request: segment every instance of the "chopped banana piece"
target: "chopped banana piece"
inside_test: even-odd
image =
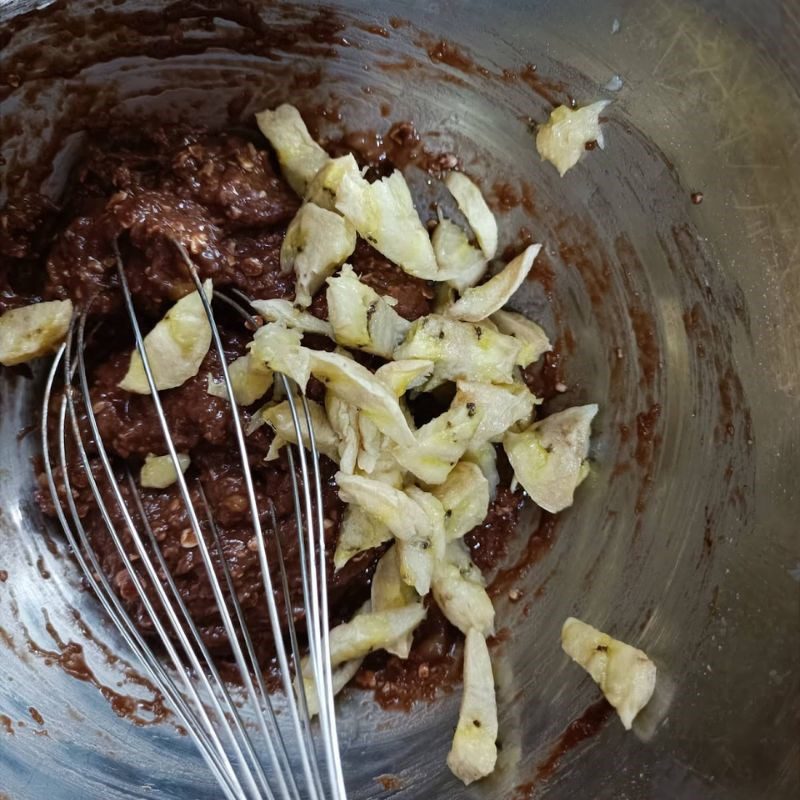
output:
[[[414,321],[405,341],[394,351],[394,359],[427,359],[435,361],[433,373],[427,385],[428,390],[447,380],[468,380],[495,383],[512,383],[521,343],[513,337],[498,333],[489,326],[482,323],[466,323],[438,315],[430,315]]]
[[[329,319],[337,342],[342,345],[356,348],[390,359],[394,350],[404,338],[410,327],[410,323],[398,314],[392,306],[397,302],[392,299],[382,297],[366,284],[360,281],[349,264],[345,264],[338,275],[327,280],[328,288],[326,293]]]
[[[251,414],[246,422],[244,430],[246,436],[250,436],[264,425],[267,423],[263,418],[262,413],[270,404],[269,402],[262,405]],[[277,395],[277,391],[273,394]]]
[[[464,381],[457,381],[457,394],[453,401],[453,406],[475,407],[480,419],[471,445],[479,445],[486,442],[500,442],[506,431],[519,422],[529,422],[537,399],[525,385],[520,383],[506,384],[494,384]]]
[[[356,615],[351,621],[338,625],[330,631],[331,664],[335,667],[347,661],[361,657],[392,644],[402,637],[413,631],[425,617],[427,612],[422,603],[417,601],[403,607],[379,612],[372,611]]]
[[[324,409],[315,401],[306,399],[317,451],[334,461],[338,459],[338,451],[339,440],[328,419]],[[285,443],[297,444],[297,432],[288,399],[276,405],[266,407],[261,413],[263,418],[273,430],[280,441],[276,449],[271,449],[268,460],[277,455],[276,450]],[[296,412],[304,446],[307,450],[311,449],[307,420],[301,398],[297,397],[295,401]]]
[[[407,476],[404,470],[398,465],[396,460],[388,451],[384,451],[378,460],[369,477],[370,477],[394,488],[399,489],[403,487]]]
[[[329,160],[313,178],[305,194],[305,200],[329,211],[336,211],[336,196],[341,182],[345,174],[355,177],[360,177],[360,171],[353,155],[348,154],[339,158]]]
[[[409,587],[413,587],[416,593],[424,597],[430,590],[436,560],[431,549],[431,541],[427,538],[416,538],[408,541],[398,540],[396,544],[401,578]]]
[[[283,104],[272,110],[265,110],[255,115],[258,127],[276,151],[283,174],[295,192],[302,197],[311,181],[330,159],[328,155],[311,137],[299,112],[294,106]]]
[[[434,286],[434,293],[433,304],[431,309],[431,313],[438,314],[445,314],[447,310],[456,302],[459,293],[448,283],[436,283]]]
[[[232,386],[235,400],[238,405],[248,406],[255,402],[267,393],[273,384],[273,371],[260,361],[248,354],[234,360],[228,367],[228,371]],[[207,394],[224,399],[229,399],[224,380],[214,380],[209,373],[207,389]]]
[[[140,473],[140,484],[142,488],[150,488],[163,489],[169,487],[177,481],[177,472],[172,458],[169,454],[158,456],[149,453],[146,457]],[[189,454],[179,453],[177,455],[181,472],[185,473],[190,464]]]
[[[397,444],[411,446],[416,442],[396,396],[367,369],[351,359],[336,353],[310,351],[311,373],[325,384],[327,389],[342,400],[359,409],[361,413],[370,418],[382,432]]]
[[[425,596],[429,592],[437,562],[445,556],[444,510],[440,502],[432,495],[416,487],[409,487],[406,491],[407,496],[418,506],[425,516],[427,523],[424,530],[418,527],[417,535],[409,539],[398,539],[396,543],[397,548],[400,573],[404,582],[413,587],[420,596]]]
[[[373,423],[367,421],[363,415],[359,415],[359,428],[361,435],[358,462],[360,470],[370,477],[394,488],[400,489],[404,486],[406,472],[399,464],[394,453],[394,446],[382,433],[379,439],[373,439],[370,433]],[[365,431],[370,436],[365,442]]]
[[[521,433],[508,432],[502,441],[517,479],[537,505],[549,512],[556,513],[571,505],[576,487],[585,475],[582,466],[588,455],[591,422],[599,409],[596,404],[571,408],[554,414],[534,424]]]
[[[490,260],[495,257],[497,251],[498,233],[497,223],[480,190],[467,176],[459,172],[451,172],[445,182],[448,189],[455,199],[459,208],[466,218],[476,237],[486,259]]]
[[[587,671],[598,685],[608,701],[616,709],[625,728],[629,731],[635,717],[648,703],[654,692],[657,670],[655,665],[644,652],[620,641],[575,618],[569,617],[562,627],[561,641],[564,651]]]
[[[331,321],[337,343],[342,346],[367,349],[372,343],[369,328],[370,316],[377,312],[378,306],[382,299],[373,289],[359,280],[350,264],[344,264],[338,276],[327,279],[328,286],[326,293],[329,320]]]
[[[363,663],[364,657],[360,657],[344,662],[333,669],[331,674],[333,695],[337,696],[355,676]],[[306,700],[309,715],[311,719],[319,713],[319,701],[313,671],[308,657],[301,660],[301,669]]]
[[[489,500],[489,483],[480,468],[474,463],[463,461],[456,465],[442,484],[431,488],[431,492],[443,505],[445,517],[445,535],[448,542],[462,537],[485,519],[488,512]]]
[[[281,268],[285,274],[294,271],[296,278],[295,303],[303,307],[311,305],[313,296],[322,285],[353,252],[356,244],[356,234],[352,225],[340,215],[307,202],[301,207],[287,229],[280,253]]]
[[[572,167],[578,162],[585,151],[587,142],[596,141],[601,150],[604,146],[604,137],[599,122],[599,114],[611,101],[603,100],[581,108],[573,110],[565,106],[560,106],[553,110],[547,122],[539,127],[536,138],[537,149],[542,159],[549,161],[555,166],[562,177]]]
[[[199,293],[194,291],[179,300],[144,338],[144,346],[157,390],[164,390],[178,387],[197,374],[211,344],[211,328]],[[132,393],[150,395],[150,388],[138,350],[133,350],[127,373],[119,384],[119,388]],[[208,280],[202,285],[206,298],[210,301],[212,297],[212,283]]]
[[[519,355],[517,362],[519,366],[525,367],[537,361],[543,354],[552,350],[552,346],[544,330],[538,325],[520,314],[514,312],[501,310],[494,313],[491,318],[501,333],[514,336],[524,343]]]
[[[367,474],[372,473],[376,466],[383,450],[387,445],[385,438],[372,420],[363,414],[358,415],[358,427],[360,444],[357,460],[357,464],[360,470]]]
[[[444,509],[440,501],[432,494],[416,486],[408,486],[406,490],[407,495],[422,509],[427,518],[427,532],[431,540],[434,557],[438,560],[444,557],[446,545],[444,527]]]
[[[342,176],[337,193],[336,207],[355,227],[359,234],[386,257],[397,264],[407,273],[425,279],[436,279],[438,268],[430,238],[417,213],[407,184],[401,172],[395,171],[392,175],[370,184],[363,178],[348,172]]]
[[[466,289],[460,298],[446,312],[448,316],[470,322],[477,322],[489,317],[504,306],[513,295],[527,276],[540,249],[540,243],[528,246],[525,251],[508,263],[504,269],[479,286]]]
[[[330,423],[338,438],[339,467],[342,472],[352,474],[355,470],[359,448],[358,419],[358,410],[353,406],[343,401],[331,392],[326,392],[325,399],[325,408]]]
[[[301,660],[300,669],[305,697],[309,714],[312,718],[319,713],[319,699],[316,687],[316,681],[312,664],[309,655]],[[333,695],[337,696],[357,673],[364,659],[362,656],[342,663],[332,668],[331,673]],[[359,609],[353,617],[370,612],[370,602],[366,601]],[[295,681],[295,690],[299,696],[298,679],[296,676]]]
[[[280,322],[290,328],[296,328],[304,333],[323,335],[333,339],[333,330],[330,323],[296,307],[293,303],[285,299],[253,300],[251,305],[266,322]]]
[[[447,763],[452,773],[467,785],[488,775],[494,770],[497,758],[496,740],[498,731],[497,710],[491,661],[485,638],[476,630],[472,629],[467,633],[464,651],[464,686],[458,722]]]
[[[253,358],[265,364],[274,372],[282,373],[296,382],[301,392],[304,392],[311,372],[311,359],[312,351],[302,346],[302,333],[298,329],[288,328],[281,322],[268,323],[257,330],[250,345],[250,353]]]
[[[425,483],[432,485],[441,484],[460,459],[475,437],[484,412],[476,404],[467,403],[462,405],[453,405],[450,409],[419,428],[415,433],[416,443],[413,447],[396,447],[393,454],[400,465]]]
[[[415,590],[403,580],[400,569],[400,563],[397,546],[393,544],[381,558],[377,565],[373,576],[371,588],[371,602],[372,610],[378,612],[407,606],[418,599]],[[389,652],[403,659],[408,658],[413,640],[413,631],[384,648]]]
[[[276,434],[274,436],[267,453],[264,458],[265,463],[278,459],[280,456],[280,451],[289,443],[280,436]]]
[[[439,268],[438,281],[446,281],[449,286],[461,292],[477,284],[486,271],[488,263],[482,251],[475,248],[470,244],[467,235],[458,225],[447,219],[442,219],[432,233],[432,243]]]
[[[430,538],[432,520],[429,516],[429,508],[424,508],[404,491],[389,485],[382,481],[357,475],[348,475],[338,471],[335,477],[339,490],[339,497],[343,502],[359,506],[372,517],[387,526],[393,535],[400,540],[411,540],[417,538]]]
[[[448,544],[443,559],[436,563],[432,583],[432,592],[437,604],[450,622],[465,634],[472,628],[477,629],[484,637],[494,634],[494,608],[485,588],[485,583],[482,573],[472,562],[469,550],[461,539],[456,539]]]
[[[68,331],[73,311],[73,306],[71,300],[42,302],[9,310],[0,316],[0,364],[7,366],[17,365],[52,352],[60,345]]]
[[[408,391],[422,386],[431,375],[434,367],[434,362],[426,359],[408,359],[397,361],[391,361],[376,369],[375,376],[385,384],[399,399]]]
[[[340,569],[353,557],[361,552],[375,548],[392,538],[392,533],[385,525],[369,515],[359,505],[348,505],[344,511],[339,531],[339,536],[334,556],[334,565],[336,570]],[[382,607],[374,610],[384,610]]]
[[[486,479],[489,487],[489,496],[492,501],[495,497],[500,480],[496,462],[497,458],[496,449],[492,443],[487,442],[480,445],[472,445],[465,453],[463,459],[465,461],[477,465]]]

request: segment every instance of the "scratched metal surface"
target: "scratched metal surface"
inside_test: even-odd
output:
[[[473,174],[529,183],[533,190],[533,214],[518,210],[501,218],[507,233],[524,223],[544,245],[555,282],[551,300],[535,280],[522,290],[515,304],[543,322],[553,337],[574,334],[565,402],[600,402],[592,475],[559,525],[553,545],[519,582],[524,603],[499,603],[499,613],[513,632],[497,658],[502,752],[496,775],[466,790],[449,777],[444,762],[457,712],[457,694],[405,715],[379,713],[367,698],[351,692],[341,706],[344,753],[353,798],[416,798],[787,798],[798,779],[798,472],[800,468],[800,224],[798,24],[793,4],[776,2],[503,2],[405,2],[339,3],[344,12],[386,25],[388,13],[410,18],[422,29],[458,42],[493,73],[533,61],[541,75],[564,81],[580,103],[609,96],[606,151],[595,151],[562,180],[536,156],[525,118],[542,121],[549,106],[528,86],[432,63],[413,28],[391,28],[388,40],[354,27],[345,33],[352,43],[325,64],[322,85],[293,93],[301,103],[337,95],[350,126],[380,125],[379,102],[391,103],[391,119],[410,119],[464,156]],[[31,494],[36,437],[17,438],[39,400],[34,382],[3,377],[0,394],[0,568],[9,572],[0,592],[0,797],[16,799],[216,798],[215,788],[189,743],[168,721],[138,727],[113,711],[122,701],[109,693],[141,698],[140,721],[152,718],[152,693],[126,676],[125,649],[85,592],[56,537],[49,550]],[[219,52],[168,59],[102,59],[69,81],[37,82],[32,74],[3,102],[2,112],[32,131],[41,117],[58,118],[76,88],[97,87],[97,103],[118,102],[122,108],[214,119],[247,86],[249,109],[285,98],[269,77],[284,67],[261,56]],[[628,734],[615,719],[565,757],[551,777],[537,779],[537,771],[568,724],[598,697],[595,687],[559,650],[558,631],[567,614],[575,614],[644,648],[660,667],[656,700]],[[56,662],[67,642],[81,643],[98,685],[73,680]],[[36,158],[42,138],[15,134],[2,141],[10,165]],[[0,4],[0,20],[33,3]],[[385,772],[399,779],[390,791],[372,779]],[[660,407],[652,440],[644,428],[656,405]],[[618,92],[603,88],[615,74],[623,80]],[[421,63],[387,70],[406,56]],[[32,29],[4,49],[5,59]],[[697,190],[705,196],[700,206],[688,199]],[[109,664],[105,647],[123,659]],[[75,140],[64,141],[65,164]]]

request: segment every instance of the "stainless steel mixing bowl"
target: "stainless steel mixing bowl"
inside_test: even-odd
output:
[[[592,475],[549,539],[537,539],[512,584],[524,593],[515,605],[500,597],[498,614],[511,633],[497,650],[502,752],[496,775],[466,790],[443,766],[459,704],[456,692],[406,714],[380,712],[365,695],[350,691],[342,705],[344,756],[352,797],[451,798],[788,798],[798,779],[798,581],[800,334],[800,42],[796,2],[643,0],[458,2],[335,2],[340,29],[332,41],[317,23],[293,28],[312,13],[307,5],[281,10],[266,2],[260,14],[297,33],[290,53],[268,35],[252,38],[253,11],[231,13],[234,3],[70,2],[18,21],[37,2],[2,2],[4,90],[2,96],[3,198],[11,181],[40,180],[55,194],[80,143],[80,118],[69,136],[58,123],[68,116],[94,120],[109,107],[131,115],[222,122],[288,98],[329,111],[327,129],[337,128],[337,110],[350,128],[384,130],[392,120],[412,119],[433,145],[460,153],[472,174],[529,188],[530,201],[501,216],[506,233],[524,225],[547,247],[539,278],[525,286],[516,305],[539,318],[568,351],[566,403],[600,402]],[[36,435],[18,435],[37,417],[38,381],[4,375],[0,394],[0,799],[216,798],[217,791],[188,740],[152,706],[152,693],[128,666],[124,647],[81,584],[59,538],[43,536],[44,523],[32,501]],[[594,684],[559,649],[559,627],[572,613],[643,647],[659,665],[658,695],[630,734],[613,718],[563,756],[555,771],[542,768],[562,734],[599,696]],[[568,94],[582,103],[609,96],[606,150],[592,152],[563,179],[537,157],[529,126]],[[149,27],[128,26],[124,15],[133,7],[153,10]],[[74,679],[78,644],[95,680]],[[504,67],[518,72],[528,63],[527,80],[503,78]],[[458,44],[458,50],[436,47],[441,36]]]

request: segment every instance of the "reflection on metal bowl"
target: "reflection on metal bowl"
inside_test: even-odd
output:
[[[353,797],[783,798],[797,782],[797,585],[798,443],[800,303],[798,172],[795,133],[800,127],[798,30],[785,2],[598,2],[408,3],[344,1],[325,11],[311,6],[96,1],[92,3],[3,4],[2,201],[23,181],[57,197],[86,125],[111,116],[235,125],[263,107],[290,99],[314,118],[321,135],[334,139],[342,129],[385,132],[393,122],[411,119],[431,150],[457,153],[470,173],[497,182],[490,193],[506,233],[524,227],[545,246],[539,265],[514,302],[559,340],[568,388],[562,403],[599,402],[593,472],[574,507],[529,539],[536,519],[522,525],[496,601],[506,635],[496,650],[502,754],[495,776],[466,790],[443,767],[459,703],[452,693],[405,713],[381,711],[367,694],[350,690],[340,706],[347,779]],[[3,375],[0,389],[0,798],[213,798],[218,792],[187,738],[180,734],[79,581],[62,542],[46,528],[33,502],[35,437],[19,433],[35,422],[41,375]],[[559,625],[572,613],[645,649],[660,667],[657,694],[630,734],[597,703],[597,688],[560,652]],[[591,101],[608,96],[605,150],[593,152],[563,179],[537,156],[530,129],[556,103]]]

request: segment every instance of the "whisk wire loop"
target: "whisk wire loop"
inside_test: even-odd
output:
[[[174,243],[202,301],[221,368],[247,498],[270,626],[300,771],[296,772],[264,675],[211,506],[200,480],[184,476],[137,316],[119,245],[113,242],[120,289],[167,452],[175,469],[177,488],[233,655],[245,702],[256,724],[245,720],[206,643],[170,570],[132,472],[115,468],[104,442],[93,404],[85,355],[88,308],[72,320],[66,341],[56,355],[45,387],[41,435],[46,479],[58,519],[86,579],[123,638],[162,693],[202,755],[227,800],[345,800],[346,794],[334,711],[327,600],[327,558],[319,455],[307,399],[300,394],[300,411],[291,383],[281,375],[299,445],[287,449],[295,512],[309,658],[316,693],[327,782],[322,777],[303,674],[302,657],[274,504],[260,510],[243,429],[219,328],[192,259],[181,243]],[[105,530],[174,673],[160,660],[114,590],[76,504],[70,469],[82,471]],[[285,607],[290,654],[286,647],[262,516],[268,517]],[[248,309],[250,299],[238,292],[235,299],[216,295],[253,328],[260,322]],[[63,377],[64,390],[59,404],[53,391],[59,372]],[[260,735],[258,749],[250,734],[253,726]]]

